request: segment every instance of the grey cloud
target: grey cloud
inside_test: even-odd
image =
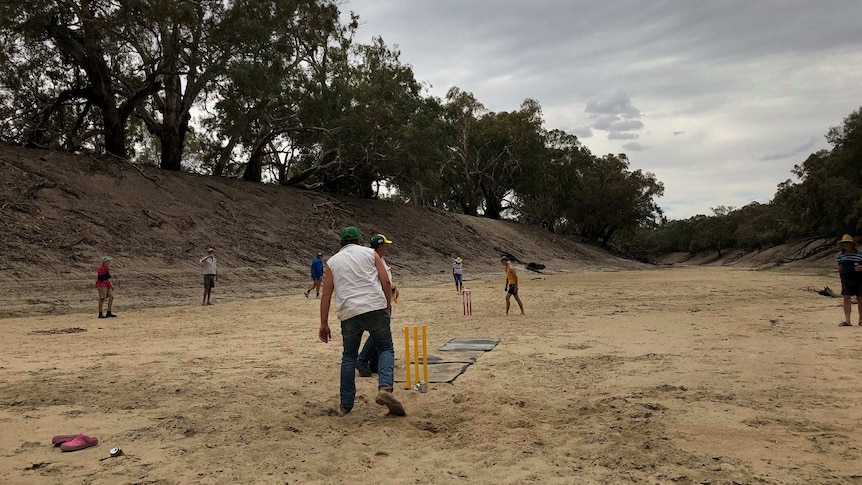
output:
[[[675,136],[681,135],[685,134],[685,131],[674,131],[673,134]]]
[[[589,100],[586,104],[585,113],[588,113],[593,122],[591,126],[595,129],[609,132],[607,139],[612,140],[636,139],[639,135],[629,132],[644,129],[644,123],[638,119],[641,115],[641,111],[634,107],[629,97],[623,89],[617,89],[613,94],[605,98]]]
[[[648,149],[649,147],[637,142],[630,142],[623,145],[622,146],[624,149],[632,151],[643,151]]]
[[[591,126],[582,126],[584,127],[579,127],[569,130],[570,133],[576,136],[580,139],[593,137],[593,132]]]
[[[614,115],[602,115],[597,117],[591,126],[595,129],[607,131],[616,123],[620,120],[618,116]]]
[[[816,142],[816,138],[811,136],[811,139],[806,143],[786,151],[766,155],[757,158],[758,161],[767,161],[778,160],[792,157],[808,151],[812,149]]]
[[[640,116],[640,111],[632,105],[630,98],[622,89],[618,89],[612,96],[601,100],[592,100],[587,103],[585,112],[595,115],[614,115],[621,116],[625,118],[636,118]]]
[[[607,131],[618,132],[637,130],[644,129],[644,124],[639,120],[625,120],[623,121],[615,122],[609,127]]]
[[[608,133],[607,138],[610,140],[630,140],[639,138],[639,135],[635,133],[627,133],[613,132],[613,131]]]

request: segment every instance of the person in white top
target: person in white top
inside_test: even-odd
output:
[[[211,305],[211,293],[217,279],[217,262],[213,248],[208,248],[207,253],[200,261],[202,267],[203,275],[204,292],[202,305]]]
[[[374,372],[377,372],[379,355],[377,347],[373,338],[369,335],[358,356],[357,367],[360,377],[371,377]],[[371,238],[370,247],[375,250],[384,264],[387,274],[391,283],[392,279],[391,269],[386,262],[385,257],[392,242],[384,234],[376,234]],[[394,283],[392,286],[394,300]]]
[[[378,371],[378,393],[375,402],[388,408],[390,415],[405,416],[402,404],[393,396],[394,373],[394,354],[390,323],[391,304],[390,300],[391,284],[384,263],[373,249],[360,246],[360,231],[351,225],[340,232],[341,249],[326,262],[323,291],[320,307],[319,339],[326,344],[332,337],[328,321],[333,293],[335,297],[335,313],[341,324],[343,347],[340,376],[340,402],[338,410],[339,415],[345,415],[352,410],[356,395],[355,372],[359,349],[363,332],[368,331],[378,347],[379,354]]]

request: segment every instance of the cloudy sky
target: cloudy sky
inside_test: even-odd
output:
[[[525,98],[535,98],[542,105],[547,127],[575,133],[595,154],[628,153],[632,167],[654,172],[667,188],[660,203],[669,218],[686,218],[720,204],[737,206],[771,200],[777,184],[791,177],[790,169],[812,152],[827,147],[825,132],[862,105],[862,0],[347,0],[341,8],[360,14],[359,41],[381,36],[387,44],[400,47],[403,62],[413,65],[417,79],[428,84],[430,93],[442,97],[451,85],[473,93],[491,111],[516,110]]]

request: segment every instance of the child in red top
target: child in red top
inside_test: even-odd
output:
[[[97,270],[97,279],[95,285],[98,291],[99,297],[99,311],[98,318],[104,318],[117,317],[111,312],[113,300],[113,286],[110,280],[111,276],[110,271],[110,263],[113,259],[109,256],[105,256]],[[103,315],[103,305],[106,298],[108,301],[107,312]]]

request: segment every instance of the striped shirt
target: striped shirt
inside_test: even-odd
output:
[[[851,275],[855,274],[854,266],[858,264],[862,264],[862,251],[856,250],[850,254],[846,254],[843,250],[838,252],[837,257],[837,262],[840,268],[840,273],[843,275]]]

